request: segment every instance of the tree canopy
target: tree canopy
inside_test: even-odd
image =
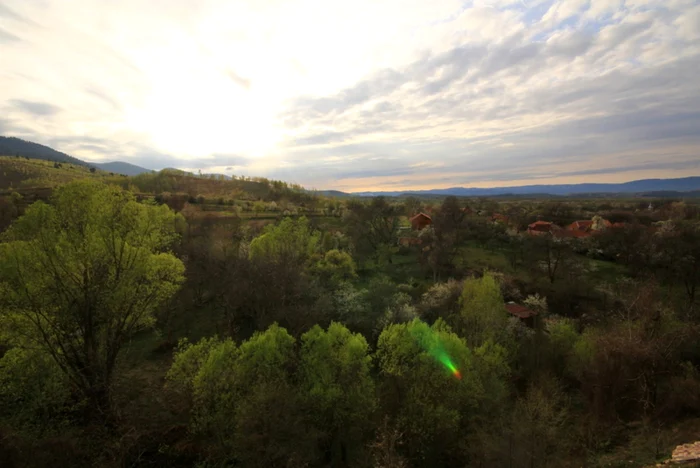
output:
[[[184,264],[166,249],[175,240],[178,217],[166,206],[138,203],[132,193],[91,181],[78,181],[57,189],[51,204],[36,202],[14,223],[6,234],[6,242],[0,244],[0,324],[17,345],[39,348],[50,355],[74,385],[91,403],[93,410],[109,414],[109,391],[113,370],[123,344],[136,332],[154,323],[154,311],[174,294],[183,280]]]

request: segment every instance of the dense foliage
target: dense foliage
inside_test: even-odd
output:
[[[656,202],[654,210],[637,200],[580,201],[456,199],[325,199],[276,181],[238,179],[233,181],[168,171],[129,178],[96,178],[63,184],[45,201],[14,193],[0,200],[0,430],[0,466],[198,466],[377,467],[506,466],[510,467],[643,466],[668,456],[673,445],[694,440],[700,420],[699,210],[681,201]],[[555,223],[552,232],[534,233],[527,227],[538,219]],[[420,211],[429,216],[430,225],[420,230],[409,219]],[[580,219],[589,231],[571,234]]]

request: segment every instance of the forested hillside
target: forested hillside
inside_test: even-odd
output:
[[[26,158],[35,159],[49,160],[53,162],[67,163],[75,165],[87,165],[85,162],[49,147],[32,142],[13,137],[4,137],[0,136],[0,155],[18,156]]]
[[[13,156],[17,158],[22,158],[26,160],[42,160],[57,163],[79,166],[93,167],[108,172],[126,175],[136,175],[153,171],[135,165],[119,161],[102,163],[90,163],[68,155],[47,146],[13,137],[4,137],[0,136],[0,156]]]
[[[700,440],[700,320],[697,291],[700,284],[700,208],[693,199],[542,200],[466,198],[327,198],[285,183],[265,179],[202,177],[172,170],[129,177],[45,163],[29,176],[22,158],[3,158],[5,188],[0,203],[0,467],[146,466],[339,467],[568,467],[647,466],[669,457],[675,445]]]

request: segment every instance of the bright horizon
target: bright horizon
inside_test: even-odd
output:
[[[435,0],[362,0],[350,3],[297,0],[203,1],[196,4],[183,0],[100,2],[96,0],[8,0],[0,3],[0,46],[5,66],[0,73],[0,135],[22,137],[92,162],[124,161],[151,169],[174,167],[195,171],[267,177],[301,184],[309,188],[363,191],[627,181],[646,178],[670,178],[700,175],[700,8],[698,0]]]

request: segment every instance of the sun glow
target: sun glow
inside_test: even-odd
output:
[[[136,61],[150,84],[149,89],[136,104],[128,109],[126,120],[128,125],[149,136],[158,148],[172,153],[197,157],[218,153],[236,153],[254,157],[268,153],[281,138],[282,134],[275,117],[278,110],[280,97],[255,80],[241,72],[235,72],[229,68],[229,64],[217,58],[216,54],[197,45],[187,38],[173,38],[167,48],[156,46],[138,52]]]
[[[138,109],[134,109],[130,116],[130,124],[139,130],[151,136],[153,142],[160,148],[178,154],[185,154],[195,156],[229,152],[244,153],[248,156],[256,156],[264,154],[275,146],[281,135],[275,127],[271,113],[254,97],[233,89],[227,89],[224,83],[212,83],[200,84],[188,83],[188,79],[181,79],[160,88],[147,97],[145,107]]]

